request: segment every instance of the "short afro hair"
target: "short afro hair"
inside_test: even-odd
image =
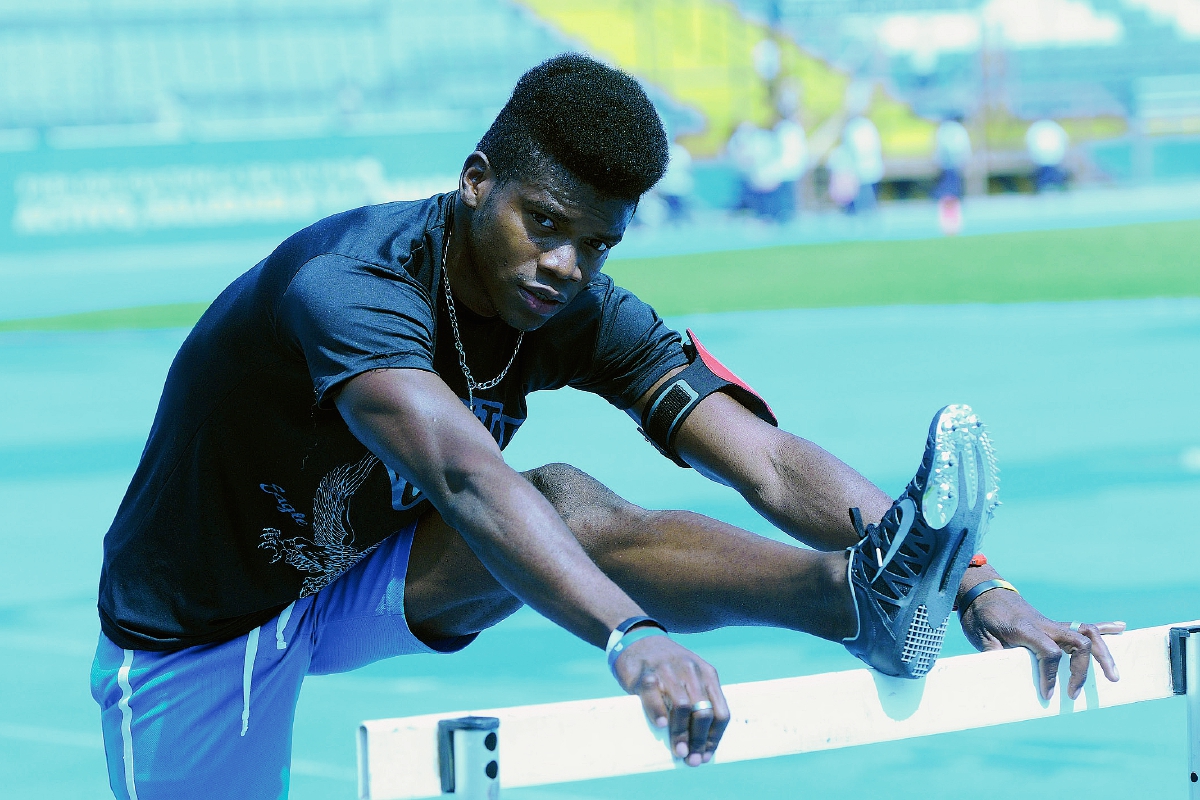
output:
[[[508,101],[478,144],[500,181],[512,178],[535,179],[557,165],[606,196],[636,201],[662,177],[668,163],[668,143],[660,117],[638,82],[630,76],[583,55],[571,53],[555,56],[523,74]]]

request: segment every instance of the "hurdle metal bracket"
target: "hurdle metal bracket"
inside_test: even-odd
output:
[[[1187,658],[1187,640],[1191,634],[1200,634],[1200,626],[1172,627],[1169,633],[1169,647],[1171,667],[1172,690],[1175,695],[1183,695],[1187,693],[1187,672],[1186,668]]]
[[[438,721],[437,727],[438,761],[442,793],[476,797],[488,797],[488,786],[478,786],[482,783],[491,783],[496,780],[498,771],[497,733],[500,723],[499,718],[488,716],[466,716]],[[455,731],[471,732],[478,735],[467,737],[455,737]],[[491,796],[495,795],[496,790],[492,789]]]
[[[1169,632],[1169,650],[1172,690],[1175,695],[1185,695],[1187,708],[1188,778],[1191,800],[1200,800],[1200,625],[1173,626]]]

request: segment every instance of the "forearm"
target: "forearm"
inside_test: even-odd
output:
[[[592,562],[551,505],[527,480],[501,462],[476,467],[452,489],[428,493],[438,511],[462,536],[481,561],[503,586],[535,610],[591,644],[603,646],[610,631],[622,620],[645,612]]]
[[[866,523],[877,523],[891,506],[891,499],[843,463],[812,443],[791,437],[795,442],[785,442],[770,471],[774,477],[762,482],[763,489],[744,492],[748,501],[776,526],[817,549],[831,550],[851,546],[858,538],[845,509],[858,506]],[[967,569],[961,578],[956,595],[956,604],[960,609],[962,599],[977,583],[1002,577],[990,564]],[[975,612],[997,599],[989,594],[979,596],[974,602]]]
[[[421,490],[443,516],[460,534],[496,579],[518,598],[588,642],[601,645],[619,621],[642,613],[639,607],[591,561],[550,504],[533,486],[505,463],[498,447],[479,423],[436,375],[412,370],[383,370],[355,377],[337,397],[338,408],[354,435],[389,467]]]
[[[762,488],[746,493],[747,500],[766,518],[778,527],[798,539],[818,549],[831,550],[850,546],[859,539],[849,519],[848,508],[859,507],[865,523],[878,523],[891,505],[893,500],[861,475],[819,446],[783,431],[777,431],[776,451],[770,460],[769,478],[761,482]],[[960,584],[959,597],[981,581],[999,578],[999,574],[990,564],[968,570]]]
[[[858,506],[865,522],[878,522],[891,504],[891,499],[879,488],[831,454],[813,443],[783,431],[775,431],[761,477],[740,489],[747,501],[775,526],[816,549],[834,550],[852,546],[859,538],[849,518],[848,509]]]
[[[735,488],[760,513],[774,525],[804,543],[821,550],[835,550],[853,545],[859,539],[847,513],[852,506],[860,509],[865,523],[878,523],[893,503],[891,498],[856,471],[816,444],[760,421],[733,400],[720,394],[706,399],[686,422],[677,440],[681,454],[696,469],[712,479]],[[968,569],[959,592],[969,590],[977,581],[999,577],[991,567]]]
[[[847,510],[858,506],[866,522],[878,522],[891,504],[891,500],[868,480],[828,452],[813,443],[760,421],[729,396],[716,394],[705,399],[685,423],[676,441],[680,454],[700,473],[736,489],[757,511],[778,528],[818,550],[838,550],[852,545],[858,540]]]

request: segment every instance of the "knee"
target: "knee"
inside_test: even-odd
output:
[[[625,500],[590,475],[568,464],[554,463],[524,473],[525,477],[542,493],[581,541],[594,533],[602,533],[610,536],[619,531],[639,530],[639,523],[649,512]]]

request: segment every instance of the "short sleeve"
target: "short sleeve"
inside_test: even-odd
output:
[[[330,393],[358,374],[380,368],[411,368],[433,371],[433,313],[427,291],[405,274],[340,255],[322,255],[308,261],[298,271],[281,297],[277,311],[277,329],[281,338],[302,353],[312,378],[317,404],[328,406],[334,397]]]
[[[600,324],[589,369],[570,383],[573,387],[596,393],[623,410],[630,408],[661,378],[672,369],[688,365],[679,334],[666,325],[653,308],[628,291],[609,282],[602,305]]]

